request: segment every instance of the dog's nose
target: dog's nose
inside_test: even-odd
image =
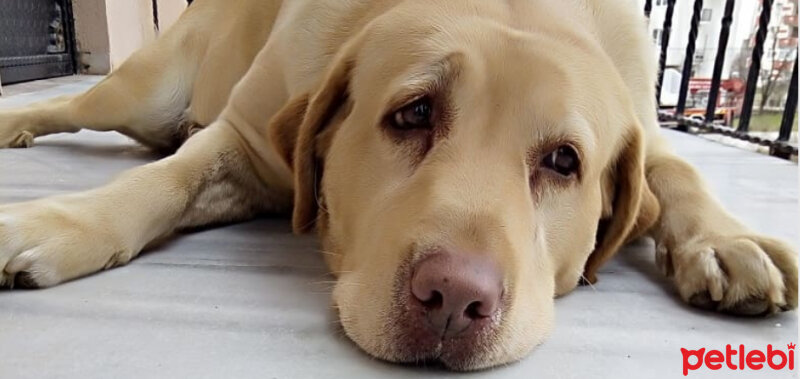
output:
[[[466,331],[474,321],[487,319],[494,315],[500,305],[503,294],[503,282],[501,273],[496,264],[487,257],[469,254],[458,254],[441,252],[426,258],[417,263],[411,281],[412,298],[420,303],[425,310],[428,323],[432,331],[443,337],[451,337]]]

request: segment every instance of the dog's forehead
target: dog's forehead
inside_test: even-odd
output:
[[[357,59],[352,89],[358,100],[372,109],[383,109],[405,93],[426,87],[425,82],[444,82],[457,113],[456,122],[481,124],[468,130],[483,133],[487,140],[505,138],[504,144],[515,143],[523,150],[544,141],[561,140],[579,142],[588,156],[605,145],[613,146],[620,133],[607,125],[614,123],[610,114],[615,112],[605,83],[609,78],[594,51],[560,44],[548,37],[499,27],[492,24],[467,27],[463,25],[441,25],[437,32],[412,34],[409,38],[397,38],[398,33],[379,33],[369,38]]]

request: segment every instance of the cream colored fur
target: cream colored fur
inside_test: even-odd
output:
[[[122,132],[155,149],[167,151],[180,147],[174,155],[127,172],[106,186],[80,193],[0,206],[0,284],[45,287],[129,262],[146,246],[183,228],[249,219],[260,213],[292,211],[296,231],[318,229],[331,270],[339,276],[333,295],[346,334],[370,355],[393,361],[415,361],[396,345],[395,280],[404,267],[434,245],[474,254],[489,254],[502,266],[510,306],[506,306],[494,332],[465,359],[443,360],[446,366],[460,370],[479,369],[518,360],[543,341],[553,326],[553,297],[569,293],[582,278],[594,282],[596,271],[626,240],[646,232],[656,239],[658,265],[674,282],[684,300],[697,306],[741,314],[766,314],[797,307],[797,262],[795,253],[784,243],[753,233],[728,214],[708,192],[694,169],[673,154],[659,135],[654,102],[655,65],[643,18],[633,0],[509,0],[505,1],[383,0],[197,0],[171,29],[87,93],[0,113],[0,147],[29,147],[36,136],[87,129]],[[454,110],[447,129],[426,154],[420,156],[386,134],[381,122],[398,98],[423,90],[437,80],[446,82],[445,93]],[[566,141],[579,147],[583,162],[580,177],[567,182],[539,170],[536,157],[551,144]],[[595,236],[601,218],[608,226],[603,236]]]

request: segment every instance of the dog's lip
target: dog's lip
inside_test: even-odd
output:
[[[410,352],[390,360],[396,363],[415,367],[434,368],[439,367],[451,371],[470,371],[475,369],[475,367],[484,367],[485,360],[482,358],[488,349],[475,345],[483,345],[452,338],[443,338],[433,345],[423,351],[417,350],[412,353]]]

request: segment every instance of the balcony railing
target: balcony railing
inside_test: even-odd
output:
[[[774,0],[763,0],[751,56],[749,60],[749,69],[738,124],[734,127],[732,117],[728,123],[720,124],[715,121],[724,65],[734,10],[735,0],[726,0],[721,26],[712,78],[710,84],[707,104],[704,117],[700,118],[687,116],[686,107],[695,55],[696,40],[703,8],[703,0],[693,0],[689,37],[686,46],[677,105],[672,110],[663,109],[659,111],[659,119],[664,124],[676,124],[678,130],[687,131],[697,130],[710,133],[717,133],[769,147],[770,154],[781,158],[790,159],[798,155],[798,148],[789,142],[797,109],[798,74],[797,51],[795,50],[793,70],[777,139],[766,138],[750,133],[750,126],[759,79],[762,69],[761,64]],[[657,84],[657,98],[661,109],[661,94],[676,0],[668,0],[661,33],[658,83]],[[644,13],[649,18],[652,8],[652,0],[645,0]]]

